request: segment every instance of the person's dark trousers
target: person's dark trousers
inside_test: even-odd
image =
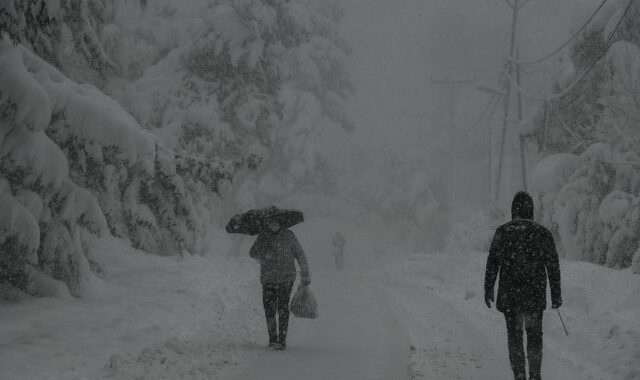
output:
[[[512,369],[516,380],[525,380],[525,357],[523,343],[523,327],[527,334],[527,357],[529,365],[529,380],[541,380],[541,369],[543,340],[542,323],[543,311],[529,313],[525,312],[508,312],[504,314],[506,319],[509,355]]]
[[[286,341],[289,317],[289,303],[291,291],[293,286],[293,282],[281,284],[263,284],[263,302],[269,337],[269,344],[275,343],[279,343],[286,347]],[[276,314],[279,316],[276,322]]]

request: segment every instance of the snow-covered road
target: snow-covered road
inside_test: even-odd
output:
[[[1,307],[0,317],[0,378],[59,379],[221,379],[226,380],[281,379],[510,379],[504,321],[500,313],[485,308],[480,295],[485,252],[415,255],[379,266],[370,254],[375,251],[353,239],[346,260],[347,272],[336,273],[326,249],[326,236],[316,233],[321,226],[309,221],[309,228],[299,230],[302,242],[307,248],[314,271],[312,287],[318,300],[320,316],[317,320],[291,319],[288,351],[276,352],[266,348],[266,330],[261,308],[257,266],[246,257],[216,258],[193,257],[178,261],[127,250],[123,243],[106,240],[105,257],[112,257],[101,292],[87,299],[71,300],[41,299]],[[555,314],[547,312],[544,323],[545,341],[543,371],[544,379],[628,379],[636,367],[633,356],[637,349],[636,304],[630,303],[638,282],[637,276],[594,266],[563,262],[566,298],[563,312],[572,335],[565,336]],[[588,278],[595,278],[602,289],[627,289],[627,293],[615,297],[608,291],[599,295]],[[607,302],[628,307],[610,306],[586,313],[603,300],[607,293]]]
[[[509,366],[506,339],[506,330],[501,314],[495,311],[488,317],[482,314],[467,314],[460,306],[438,295],[435,289],[424,288],[410,284],[397,284],[391,287],[386,287],[387,299],[397,302],[396,310],[408,329],[412,330],[411,364],[411,378],[446,379],[509,380],[513,377]],[[570,380],[584,378],[572,364],[554,356],[550,350],[545,349],[543,371],[546,379]],[[480,298],[475,298],[472,302],[481,302]],[[547,313],[546,319],[554,316]]]
[[[393,311],[373,293],[371,289],[360,284],[354,278],[347,276],[318,276],[314,282],[313,287],[320,306],[320,317],[315,320],[291,319],[288,348],[285,352],[274,351],[261,347],[255,349],[246,366],[242,366],[233,377],[238,380],[245,379],[310,379],[354,380],[359,379],[403,379],[408,377],[408,336],[397,320]]]
[[[451,379],[506,380],[511,378],[506,347],[505,327],[498,318],[466,313],[456,303],[446,299],[431,290],[404,283],[372,280],[371,275],[353,273],[345,275],[319,276],[313,285],[320,307],[320,317],[315,320],[291,319],[289,347],[285,352],[273,351],[262,345],[251,347],[244,363],[224,377],[235,380],[254,379],[275,380],[303,378],[308,379]],[[581,379],[584,375],[568,361],[554,356],[548,348],[545,352],[544,371],[547,379]]]
[[[387,302],[392,302],[397,315],[407,331],[411,331],[410,378],[439,379],[512,379],[508,358],[506,329],[503,315],[494,309],[487,309],[482,298],[482,286],[484,253],[472,254],[416,255],[408,258],[404,263],[390,266],[374,275],[386,295]],[[585,314],[583,310],[576,310],[574,305],[588,303],[575,280],[575,270],[579,269],[580,277],[586,278],[601,271],[609,276],[601,284],[625,283],[615,278],[616,272],[594,267],[567,266],[563,261],[563,268],[568,274],[565,278],[565,305],[561,308],[572,335],[566,336],[554,310],[546,310],[544,318],[543,378],[548,379],[626,379],[623,369],[607,364],[612,360],[620,361],[619,356],[628,357],[630,339],[613,336],[620,345],[619,351],[613,351],[598,345],[609,341],[602,338],[615,322],[603,320],[601,316]],[[598,354],[611,360],[590,360],[586,358]],[[596,291],[589,295],[595,300],[600,299]],[[580,341],[589,343],[585,345],[576,345]],[[628,331],[635,331],[628,323]]]

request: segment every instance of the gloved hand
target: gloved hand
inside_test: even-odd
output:
[[[557,296],[559,297],[554,297],[552,300],[552,309],[558,309],[562,304],[562,300],[561,296]]]
[[[489,293],[490,292],[485,292],[485,303],[489,309],[490,307],[491,309],[491,303],[494,302],[494,296],[493,292]]]
[[[311,278],[302,278],[301,281],[301,286],[305,287],[309,286],[311,282],[310,279]]]

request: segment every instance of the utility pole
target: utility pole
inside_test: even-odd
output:
[[[520,135],[520,131],[517,131],[519,139],[520,147],[520,152],[521,170],[523,190],[528,191],[527,175],[526,170],[526,142],[524,136]],[[515,66],[517,91],[516,92],[517,98],[517,102],[518,122],[520,123],[523,117],[522,106],[522,94],[520,90],[521,88],[521,73],[520,66],[516,61]],[[519,60],[519,49],[516,49],[516,60]]]
[[[504,155],[506,143],[506,138],[510,112],[512,81],[515,75],[518,87],[520,82],[520,76],[518,64],[514,60],[517,50],[516,44],[517,40],[517,26],[519,11],[529,0],[525,0],[520,6],[519,0],[505,0],[513,10],[512,17],[511,33],[509,53],[509,59],[507,63],[507,78],[505,79],[504,116],[501,134],[500,149],[500,153],[498,159],[498,164],[496,182],[495,186],[496,188],[495,202],[498,204],[500,200],[502,177],[504,162]],[[526,175],[526,166],[524,153],[525,145],[524,140],[520,137],[520,152],[522,167],[523,185],[526,190],[527,186]],[[521,121],[522,117],[522,101],[519,89],[517,87],[518,107],[518,120]]]

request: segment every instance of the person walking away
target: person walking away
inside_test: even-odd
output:
[[[297,274],[294,260],[298,262],[301,274],[301,284],[307,287],[310,283],[310,276],[308,263],[303,250],[294,233],[287,229],[282,229],[278,222],[273,219],[267,222],[268,229],[259,234],[250,251],[250,256],[260,262],[260,277],[263,290],[263,302],[269,338],[269,347],[278,350],[285,350],[289,317],[289,302],[292,289]]]
[[[346,243],[345,239],[343,234],[337,231],[332,240],[333,254],[337,270],[340,271],[342,270],[344,263],[344,247]]]
[[[512,203],[512,220],[496,229],[486,264],[485,283],[485,304],[490,308],[494,298],[494,286],[499,274],[499,282],[496,307],[505,315],[510,364],[516,380],[526,380],[525,367],[525,357],[523,345],[523,325],[527,335],[527,356],[530,380],[541,380],[541,371],[543,340],[542,324],[543,312],[546,307],[546,289],[548,277],[551,292],[552,308],[557,309],[562,305],[561,290],[561,282],[558,256],[554,240],[549,230],[533,221],[534,205],[531,196],[525,192],[517,192]]]

